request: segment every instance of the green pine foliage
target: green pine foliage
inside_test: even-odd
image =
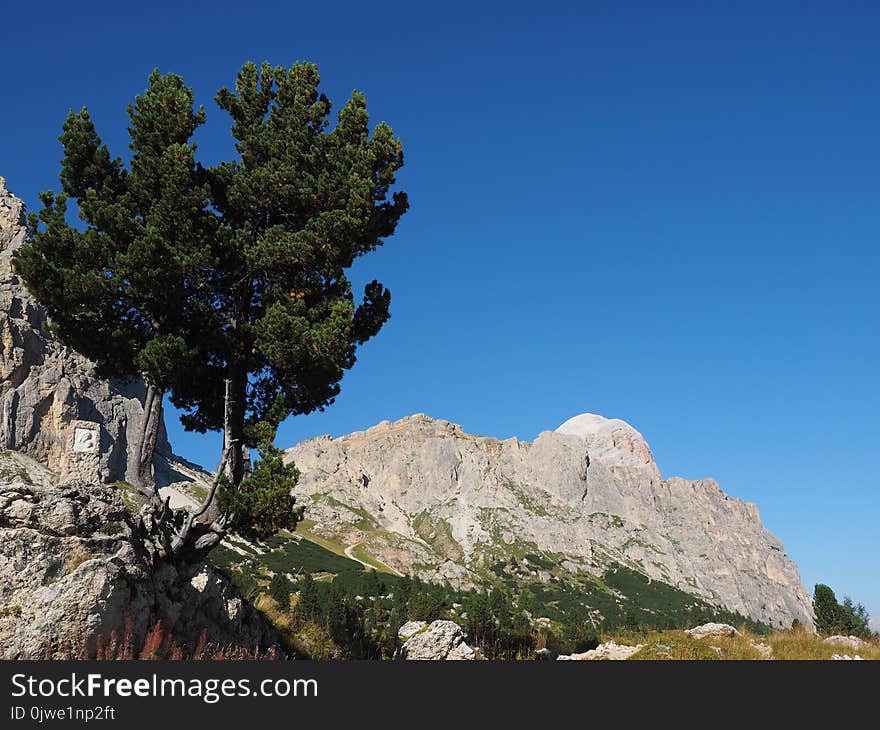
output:
[[[815,584],[813,606],[816,619],[816,628],[821,634],[830,635],[835,634],[852,635],[862,637],[870,637],[874,634],[869,625],[870,618],[866,609],[862,604],[854,604],[851,598],[845,597],[843,603],[839,603],[833,590],[825,584]]]
[[[870,616],[865,607],[860,603],[855,605],[850,597],[845,597],[841,607],[841,630],[849,635],[854,635],[862,637],[872,637],[874,634],[870,627]]]
[[[289,579],[283,573],[276,573],[272,578],[268,587],[268,593],[276,603],[279,609],[286,611],[290,606],[290,597],[292,590],[292,585]]]
[[[441,597],[435,593],[417,589],[409,592],[410,596],[406,606],[407,619],[412,620],[430,622],[443,618],[445,614],[445,606]]]
[[[198,163],[193,135],[207,116],[179,75],[152,72],[147,90],[128,108],[131,157],[127,166],[104,145],[87,110],[69,114],[62,131],[61,191],[41,194],[42,209],[30,218],[32,239],[15,254],[15,269],[46,310],[58,339],[97,362],[104,375],[127,378],[143,376],[159,404],[165,394],[181,410],[184,427],[196,431],[223,430],[228,479],[220,490],[221,520],[212,522],[257,538],[294,525],[298,517],[285,491],[296,482],[296,470],[283,464],[264,434],[289,416],[322,410],[335,401],[344,372],[355,365],[357,348],[377,334],[390,316],[390,291],[376,280],[367,284],[358,303],[347,273],[357,260],[384,244],[409,206],[405,192],[392,190],[403,161],[402,144],[385,122],[371,126],[364,95],[355,91],[332,120],[330,100],[319,91],[318,67],[307,62],[288,67],[245,63],[231,88],[221,88],[214,101],[230,117],[236,155],[211,167]],[[182,528],[176,544],[163,522],[157,541],[165,552],[203,557],[188,541],[212,548],[223,535],[205,540],[205,528]],[[143,439],[139,488],[148,483],[160,409],[154,409]],[[258,447],[262,459],[248,480],[244,447]],[[69,223],[69,202],[74,202],[80,223]]]
[[[370,130],[365,96],[355,91],[330,124],[331,101],[319,91],[318,67],[307,62],[285,67],[246,63],[239,73],[233,90],[222,88],[215,97],[219,108],[231,115],[237,158],[206,168],[196,162],[192,136],[207,116],[179,75],[151,73],[148,90],[129,107],[132,158],[128,169],[104,145],[86,109],[69,115],[63,130],[62,192],[42,194],[43,209],[31,218],[32,240],[15,255],[17,271],[45,307],[61,340],[119,374],[147,374],[171,389],[173,403],[187,410],[184,425],[201,431],[223,428],[224,380],[232,379],[235,402],[233,438],[249,439],[246,426],[327,407],[338,393],[343,372],[354,365],[356,347],[376,335],[389,317],[390,292],[375,280],[365,287],[363,302],[357,305],[346,272],[357,259],[381,246],[409,205],[405,192],[389,192],[403,163],[402,144],[384,122]],[[83,230],[66,222],[68,200],[75,200]]]
[[[276,424],[289,415],[309,413],[333,403],[344,371],[354,366],[356,348],[378,333],[389,317],[390,292],[376,280],[365,286],[363,301],[357,305],[346,272],[356,260],[384,243],[409,205],[405,192],[389,192],[403,163],[402,144],[383,122],[370,129],[365,97],[356,91],[340,110],[333,126],[330,121],[331,103],[320,91],[317,67],[306,62],[289,68],[248,63],[240,71],[233,89],[222,88],[215,97],[219,107],[230,115],[238,157],[208,169],[208,182],[220,229],[214,239],[217,261],[208,293],[222,314],[220,326],[202,340],[201,353],[217,372],[172,393],[172,401],[187,412],[182,420],[189,429],[208,430],[223,427],[223,379],[230,379],[235,407],[230,424],[230,438],[249,443],[248,425],[264,421]]]
[[[574,653],[582,653],[596,648],[600,644],[597,628],[593,623],[588,616],[580,616],[574,615],[571,620],[565,624],[563,632],[563,643],[571,648]]]
[[[319,620],[321,613],[318,591],[311,574],[307,573],[300,582],[298,599],[295,608],[295,614],[297,618],[307,621],[314,621]]]
[[[466,599],[464,605],[464,627],[468,635],[488,659],[509,659],[526,658],[535,646],[535,638],[532,634],[531,624],[523,612],[517,608],[510,593],[503,587],[471,593]]]
[[[200,328],[215,318],[210,303],[198,294],[208,286],[219,222],[211,213],[208,181],[196,161],[192,134],[206,120],[203,109],[193,110],[194,97],[178,75],[152,72],[147,90],[128,107],[131,160],[127,170],[102,142],[87,109],[68,113],[60,139],[64,153],[60,177],[62,191],[41,193],[42,210],[29,216],[31,239],[13,255],[16,271],[49,314],[52,330],[66,344],[97,362],[103,376],[127,378],[139,374],[162,388],[180,387],[185,374],[197,380],[202,373],[198,348]],[[67,224],[69,202],[74,200],[81,226]]]
[[[817,584],[814,589],[814,594],[813,605],[816,622],[816,627],[819,632],[825,634],[829,634],[834,633],[839,621],[839,605],[833,590],[825,584]]]
[[[293,464],[284,464],[282,451],[273,445],[274,431],[263,422],[262,437],[258,447],[259,458],[250,477],[236,489],[232,488],[230,480],[224,476],[221,480],[217,501],[218,510],[229,518],[229,530],[254,540],[267,539],[283,529],[293,530],[303,513],[303,508],[295,506],[296,500],[292,493],[299,478],[299,472]]]

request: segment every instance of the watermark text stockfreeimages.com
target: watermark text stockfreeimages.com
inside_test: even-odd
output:
[[[198,698],[211,705],[223,698],[317,697],[319,684],[315,678],[269,678],[251,682],[249,678],[230,679],[204,678],[184,678],[154,675],[135,679],[107,677],[99,673],[80,674],[73,672],[68,676],[57,678],[41,678],[25,673],[14,674],[11,678],[13,698],[51,698],[56,699],[79,698],[182,697]]]

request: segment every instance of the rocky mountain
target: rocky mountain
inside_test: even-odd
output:
[[[479,585],[489,578],[521,578],[549,584],[566,577],[596,578],[621,566],[754,620],[786,627],[795,619],[812,626],[811,600],[782,544],[761,523],[757,507],[726,495],[712,479],[692,481],[674,477],[664,479],[642,434],[624,421],[586,414],[570,419],[555,431],[543,433],[533,442],[470,435],[453,423],[419,414],[337,438],[324,436],[302,442],[285,453],[303,472],[297,490],[311,497],[303,530],[317,539],[345,545],[348,557],[459,586]]]
[[[93,363],[56,341],[46,328],[46,313],[30,295],[12,269],[11,255],[25,241],[24,204],[7,190],[5,180],[0,177],[0,447],[29,454],[63,478],[74,477],[105,482],[132,480],[133,458],[141,431],[145,388],[142,382],[108,382],[96,376]],[[164,431],[160,435],[158,449],[160,454],[171,455]]]

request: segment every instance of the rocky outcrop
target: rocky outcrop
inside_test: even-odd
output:
[[[694,639],[725,638],[733,637],[739,634],[738,630],[734,627],[727,624],[713,623],[707,623],[684,631],[690,637]]]
[[[794,618],[811,627],[813,622],[811,600],[782,544],[761,523],[757,507],[726,495],[713,480],[664,479],[643,436],[626,422],[585,413],[570,420],[554,432],[544,432],[533,442],[468,435],[456,424],[419,414],[334,439],[324,435],[301,443],[286,452],[302,472],[297,490],[313,497],[308,513],[317,532],[350,545],[356,543],[395,570],[419,574],[421,578],[467,586],[479,583],[493,565],[512,556],[536,556],[530,567],[536,580],[548,581],[548,562],[572,572],[600,575],[612,565],[622,565],[745,616],[778,626],[789,626]]]
[[[857,650],[866,648],[870,645],[867,642],[856,636],[833,635],[824,639],[824,642],[829,644]]]
[[[599,645],[595,648],[586,652],[567,655],[561,655],[557,657],[557,661],[584,661],[607,660],[627,660],[643,648],[644,644],[639,644],[634,646],[618,644],[612,640]]]
[[[119,637],[129,630],[134,647],[139,650],[149,630],[159,622],[175,642],[191,649],[206,630],[209,643],[254,651],[267,649],[279,641],[276,633],[253,607],[243,599],[225,577],[205,565],[150,564],[128,526],[129,515],[120,498],[120,491],[80,480],[58,484],[56,477],[27,456],[6,452],[0,456],[0,659],[93,655],[99,634],[107,641],[115,631]]]
[[[106,482],[134,480],[134,454],[141,435],[145,389],[142,382],[108,382],[96,376],[93,363],[57,342],[47,329],[45,312],[30,295],[12,268],[12,253],[25,242],[24,204],[8,192],[4,178],[0,178],[0,447],[30,454],[64,479],[73,478]],[[160,454],[170,455],[170,449],[163,429],[157,446]]]
[[[407,622],[399,631],[399,638],[404,642],[398,651],[397,658],[404,660],[475,660],[475,651],[465,643],[466,636],[461,628],[454,621],[438,620],[428,624],[421,622]]]

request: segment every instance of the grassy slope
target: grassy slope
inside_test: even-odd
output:
[[[773,660],[830,660],[833,654],[853,656],[857,655],[866,660],[880,660],[880,639],[871,640],[866,648],[854,649],[826,643],[821,637],[801,629],[792,629],[772,632],[769,636],[759,636],[749,631],[745,626],[740,626],[740,636],[694,640],[681,631],[649,632],[645,633],[617,632],[604,635],[603,640],[613,640],[627,645],[645,644],[644,648],[632,656],[630,660],[761,660],[762,656],[755,645],[762,643],[773,648]]]

